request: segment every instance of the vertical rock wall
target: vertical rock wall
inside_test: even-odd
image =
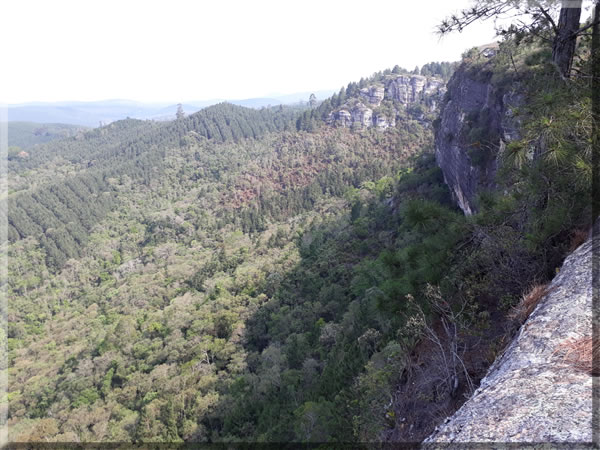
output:
[[[479,193],[496,188],[495,177],[498,166],[498,159],[508,142],[519,137],[518,124],[514,114],[515,108],[522,104],[523,98],[518,92],[518,87],[503,88],[493,85],[491,72],[472,72],[463,64],[454,74],[448,84],[448,89],[440,109],[440,116],[435,138],[436,158],[456,202],[466,215],[471,215],[477,211],[476,198]]]

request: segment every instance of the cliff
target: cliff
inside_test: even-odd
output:
[[[417,75],[401,74],[386,75],[382,80],[360,89],[357,96],[350,97],[338,108],[330,113],[326,120],[327,124],[349,128],[366,128],[375,127],[379,129],[384,129],[395,126],[400,111],[413,104],[424,104],[430,111],[435,109],[445,90],[443,81],[436,78]]]
[[[452,417],[447,419],[425,442],[430,443],[501,442],[527,442],[592,443],[592,377],[588,367],[582,367],[590,363],[592,327],[592,246],[596,252],[599,239],[590,238],[566,259],[559,273],[551,283],[547,292],[502,356],[496,360],[474,394]]]
[[[485,49],[479,56],[488,61],[475,69],[468,62],[464,62],[454,73],[448,84],[446,95],[440,107],[440,116],[436,128],[435,148],[437,161],[456,202],[467,216],[477,212],[476,198],[480,192],[496,188],[495,177],[498,166],[498,160],[508,142],[519,137],[519,123],[514,113],[516,108],[523,102],[523,96],[519,91],[519,84],[495,83],[491,67],[495,52]]]

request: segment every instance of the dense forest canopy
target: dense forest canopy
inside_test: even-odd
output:
[[[297,118],[303,109],[284,107],[255,110],[222,103],[168,123],[127,119],[62,140],[32,147],[26,156],[10,159],[11,187],[8,198],[10,278],[9,344],[14,383],[10,398],[13,440],[36,440],[36,436],[50,433],[55,441],[90,440],[213,440],[251,437],[234,426],[235,388],[248,368],[247,351],[260,355],[265,346],[243,330],[258,310],[275,298],[283,298],[282,287],[302,258],[298,243],[323,221],[343,219],[348,200],[358,212],[361,197],[390,198],[396,173],[411,167],[411,157],[431,145],[431,126],[406,114],[400,126],[383,133],[367,130],[362,133],[329,127],[315,120],[313,132],[297,131]],[[221,431],[212,432],[214,420],[219,420]],[[162,386],[164,375],[174,384]],[[346,302],[337,307],[340,319]],[[291,363],[296,371],[302,361]]]

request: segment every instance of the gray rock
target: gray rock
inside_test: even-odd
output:
[[[375,127],[382,130],[395,126],[396,117],[391,117],[373,108],[378,108],[384,100],[390,100],[405,106],[419,101],[428,96],[431,110],[435,109],[440,98],[445,89],[443,81],[439,79],[416,75],[393,75],[385,78],[382,84],[376,84],[362,88],[359,92],[360,97],[370,106],[367,106],[360,101],[353,99],[341,106],[339,110],[331,112],[326,121],[330,125],[345,127],[364,128]]]
[[[356,127],[365,128],[371,127],[373,124],[372,118],[373,112],[370,108],[359,102],[354,107],[351,112],[353,125]]]
[[[376,106],[379,106],[383,100],[385,95],[385,90],[384,86],[380,85],[374,85],[369,87],[361,89],[359,94],[369,103]]]
[[[391,117],[390,119],[384,114],[380,112],[378,112],[374,114],[374,123],[377,128],[383,130],[388,128],[389,127],[394,127],[396,123],[395,118],[396,117]]]
[[[335,125],[348,128],[352,126],[353,118],[352,120],[352,115],[348,110],[344,109],[340,109],[340,110],[330,113],[328,118],[327,123],[331,125],[335,124]]]
[[[523,101],[523,97],[518,91],[518,86],[514,86],[506,91],[493,85],[490,80],[491,74],[484,80],[473,78],[463,66],[457,70],[448,84],[448,90],[445,102],[441,107],[439,126],[436,131],[435,144],[437,161],[456,202],[467,216],[477,212],[475,201],[478,194],[483,191],[496,189],[495,177],[497,170],[499,157],[508,142],[519,138],[519,122],[513,112]]]
[[[591,238],[566,259],[561,270],[550,285],[550,292],[544,297],[522,327],[519,333],[500,358],[496,360],[471,398],[447,421],[425,440],[425,444],[481,442],[543,442],[580,444],[592,442],[592,376],[569,365],[555,352],[561,344],[571,339],[590,337],[592,333],[592,242]]]
[[[386,83],[386,88],[385,97],[399,102],[406,105],[417,102],[421,94],[432,94],[438,90],[443,86],[443,81],[437,79],[416,75],[399,75]]]

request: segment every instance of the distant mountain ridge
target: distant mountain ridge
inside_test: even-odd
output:
[[[117,99],[110,100],[83,102],[74,101],[56,102],[36,102],[8,105],[8,122],[61,123],[93,127],[128,118],[162,120],[174,120],[178,105],[174,103],[148,103]],[[235,100],[214,99],[198,101],[182,102],[182,108],[186,114],[192,114],[204,108],[224,101],[241,106],[257,108],[282,104],[291,104],[307,101],[311,93],[307,92],[297,93],[270,97]],[[323,99],[332,94],[333,90],[314,92],[318,99]]]

